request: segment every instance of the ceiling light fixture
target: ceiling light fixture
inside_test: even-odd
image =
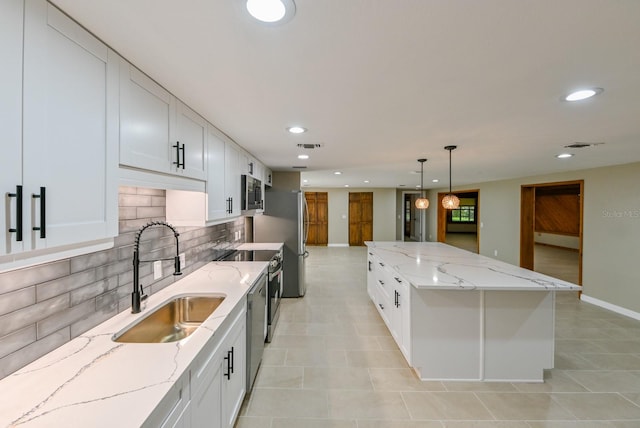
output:
[[[309,159],[309,155],[303,154],[301,154],[296,157],[299,159],[304,160]]]
[[[582,89],[571,93],[561,98],[565,101],[578,101],[590,98],[603,92],[604,90],[601,88],[590,88],[586,89]]]
[[[299,134],[304,133],[308,130],[306,128],[298,126],[287,127],[287,131],[293,134]]]
[[[364,180],[364,183],[368,183],[366,184],[370,183],[370,180]]]
[[[573,157],[574,155],[570,153],[564,153],[556,155],[557,158],[562,159]]]
[[[421,175],[420,190],[420,197],[416,199],[415,203],[416,209],[427,209],[429,206],[429,200],[424,196],[423,177],[423,172],[424,164],[428,159],[422,158],[417,160],[420,164],[421,168],[420,175]]]
[[[439,181],[439,179],[433,179],[432,182],[434,183],[438,183]]]
[[[290,21],[295,13],[295,5],[293,0],[246,0],[246,8],[250,15],[259,21],[266,24],[281,24]]]
[[[452,180],[451,176],[452,176],[451,172],[452,168],[451,156],[451,152],[458,147],[454,145],[444,146],[445,150],[449,150],[449,193],[442,199],[442,204],[445,209],[458,209],[460,201],[458,197],[452,193]]]
[[[335,171],[334,174],[335,175],[340,175],[343,173],[339,171]]]

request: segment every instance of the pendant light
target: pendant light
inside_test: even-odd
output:
[[[428,159],[422,158],[417,160],[421,165],[421,172],[420,197],[415,201],[415,205],[417,209],[427,209],[429,205],[429,201],[425,196],[424,198],[423,179],[423,170],[424,164],[427,160]]]
[[[444,146],[445,150],[449,150],[449,193],[442,199],[442,204],[445,209],[455,209],[459,208],[460,201],[458,197],[452,193],[451,186],[452,188],[451,169],[451,152],[458,147],[454,145]]]

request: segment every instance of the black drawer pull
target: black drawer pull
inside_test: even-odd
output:
[[[16,197],[16,228],[10,228],[7,230],[11,233],[16,233],[16,241],[21,242],[23,239],[23,210],[22,201],[23,193],[21,185],[16,185],[16,193],[8,193],[9,197]]]
[[[32,231],[40,231],[39,236],[42,240],[46,238],[46,187],[40,187],[40,194],[32,194],[32,199],[40,199],[40,227],[36,226],[32,227]]]

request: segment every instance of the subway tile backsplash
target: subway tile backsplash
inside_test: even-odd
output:
[[[164,190],[129,187],[119,187],[119,233],[113,248],[106,250],[0,274],[0,379],[6,376],[117,314],[130,308],[132,285],[132,258],[136,232],[149,221],[165,220],[166,199]],[[180,234],[180,252],[186,254],[186,266],[182,271],[185,276],[212,260],[213,249],[244,243],[244,217],[226,223],[202,228],[176,228]],[[169,228],[153,227],[144,231],[140,247],[141,260],[172,258],[175,254],[175,238]],[[147,294],[152,294],[172,284],[177,279],[173,275],[173,260],[164,260],[162,264],[163,278],[153,281],[152,263],[142,263],[140,267],[140,282]],[[236,231],[241,233],[241,240],[233,240]]]

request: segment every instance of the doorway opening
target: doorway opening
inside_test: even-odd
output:
[[[403,241],[408,242],[417,242],[421,241],[421,228],[420,211],[416,208],[415,203],[416,199],[420,196],[420,192],[403,192]]]
[[[460,204],[459,208],[451,210],[445,209],[442,205],[442,199],[449,193],[438,193],[438,242],[442,242],[475,253],[479,253],[479,230],[478,228],[480,215],[479,204],[479,190],[468,190],[464,191],[451,192],[460,198]]]
[[[523,185],[521,192],[520,266],[547,275],[581,285],[582,281],[583,204],[584,180],[576,181]]]
[[[373,192],[349,192],[349,246],[364,246],[364,241],[373,241]]]

